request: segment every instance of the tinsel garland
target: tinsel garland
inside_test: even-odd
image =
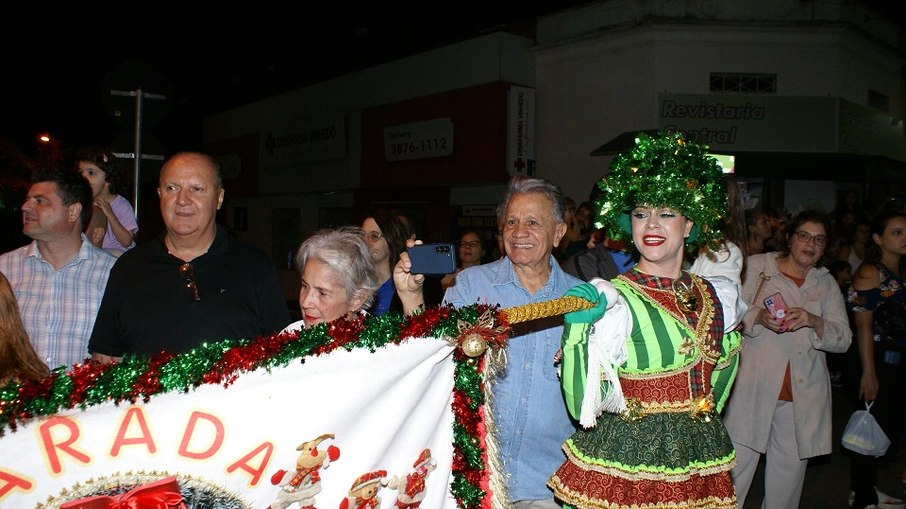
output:
[[[511,329],[506,315],[495,306],[476,304],[459,308],[444,306],[426,309],[416,315],[405,317],[397,313],[340,320],[291,333],[283,333],[251,340],[229,340],[204,344],[186,353],[177,355],[162,353],[153,357],[127,355],[117,364],[102,364],[91,361],[76,365],[67,372],[62,366],[40,381],[13,380],[0,388],[0,436],[37,417],[53,415],[65,409],[79,408],[83,409],[111,401],[115,403],[149,401],[152,396],[172,392],[188,392],[202,384],[218,384],[228,388],[241,374],[264,368],[268,371],[311,356],[326,354],[338,349],[366,348],[370,351],[411,338],[442,337],[460,345],[467,336],[472,344],[482,345],[474,353],[458,348],[454,351],[455,374],[452,410],[454,414],[454,447],[452,492],[461,509],[491,509],[488,457],[484,443],[488,435],[482,420],[486,400],[484,389],[487,382],[485,348],[492,352],[502,352]]]

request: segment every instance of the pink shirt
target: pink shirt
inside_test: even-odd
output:
[[[110,204],[114,214],[123,226],[134,234],[139,230],[135,216],[134,210],[129,201],[120,195],[117,195],[115,199]],[[103,249],[112,251],[119,254],[135,246],[135,242],[134,238],[130,245],[124,246],[118,241],[112,230],[112,226],[108,223],[102,245]]]

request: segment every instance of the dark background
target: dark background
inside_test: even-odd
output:
[[[129,74],[151,76],[155,91],[167,96],[166,102],[145,100],[146,130],[160,140],[166,150],[201,149],[201,121],[203,117],[347,73],[501,29],[532,37],[535,17],[587,3],[575,0],[488,0],[374,2],[339,0],[324,2],[247,2],[239,6],[196,2],[120,4],[101,9],[97,7],[62,7],[32,2],[4,15],[0,32],[0,61],[4,72],[0,81],[0,136],[33,154],[38,133],[49,132],[65,150],[88,144],[108,145],[120,134],[129,139],[132,118],[114,119],[112,110],[134,111],[134,98],[111,97],[108,90],[127,88],[127,82],[113,79]],[[903,25],[905,1],[872,0],[866,2]]]
[[[89,144],[107,145],[132,127],[132,118],[114,119],[113,110],[134,111],[134,98],[109,96],[109,90],[131,89],[123,76],[143,75],[157,85],[146,91],[168,96],[167,102],[144,100],[146,131],[158,138],[168,152],[201,148],[201,118],[310,84],[499,29],[532,36],[535,16],[582,3],[574,0],[419,2],[354,2],[343,1],[264,4],[252,1],[236,8],[190,1],[180,5],[163,3],[89,10],[27,7],[27,16],[5,16],[0,35],[0,54],[4,69],[0,85],[0,135],[32,153],[38,133],[49,132],[67,151]]]
[[[503,30],[533,38],[536,17],[587,3],[579,0],[451,0],[385,2],[334,0],[327,2],[247,2],[240,6],[194,2],[119,3],[102,8],[84,2],[62,6],[33,2],[16,4],[15,13],[9,6],[0,19],[0,237],[0,252],[24,243],[18,209],[30,165],[43,158],[62,163],[83,145],[124,146],[132,153],[134,98],[110,96],[110,90],[133,90],[138,75],[153,86],[143,91],[167,96],[167,101],[145,100],[144,152],[171,154],[180,150],[202,150],[202,118],[334,77],[484,34]],[[899,23],[903,34],[905,1],[871,0],[865,2]],[[38,134],[47,132],[54,139],[52,152],[36,141]],[[126,116],[114,118],[116,109]]]

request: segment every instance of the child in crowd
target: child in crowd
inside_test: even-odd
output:
[[[135,245],[135,235],[138,230],[134,209],[127,199],[117,193],[122,185],[122,173],[113,155],[98,147],[84,147],[77,152],[76,159],[79,172],[88,180],[92,190],[95,208],[92,215],[102,214],[106,219],[106,230],[98,246],[118,256]],[[89,224],[103,224],[103,221],[97,222],[93,219]],[[92,237],[90,227],[88,237]],[[92,242],[98,243],[93,237]]]

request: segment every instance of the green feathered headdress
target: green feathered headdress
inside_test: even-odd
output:
[[[726,215],[726,195],[722,170],[716,158],[707,154],[707,147],[687,140],[681,132],[661,133],[653,137],[640,133],[635,137],[635,147],[616,155],[607,174],[595,184],[599,191],[596,201],[598,213],[595,223],[598,228],[606,227],[609,236],[617,240],[630,236],[629,213],[638,205],[672,207],[694,222],[695,226],[686,242],[691,249],[706,244],[715,245],[722,236],[721,221]]]

